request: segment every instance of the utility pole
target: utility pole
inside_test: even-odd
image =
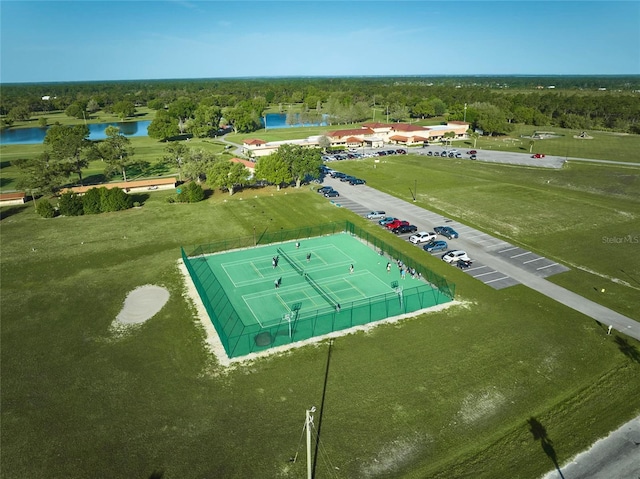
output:
[[[464,110],[463,121],[466,122],[466,115],[467,107],[467,103],[465,103],[464,106]]]
[[[310,410],[306,410],[306,418],[305,422],[306,432],[307,459],[307,478],[312,479],[313,467],[312,455],[311,450],[311,427],[313,423],[313,417],[311,414],[315,412],[316,409],[314,405]]]

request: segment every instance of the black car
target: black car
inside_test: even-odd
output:
[[[366,184],[365,180],[357,178],[352,178],[349,182],[350,185],[359,185]]]
[[[400,225],[399,227],[392,229],[392,233],[396,234],[415,233],[417,230],[417,226],[408,224],[410,225]]]
[[[345,176],[340,178],[340,181],[343,182],[349,182],[354,179],[356,178],[354,177],[349,175],[345,175]]]
[[[333,190],[334,189],[330,186],[323,186],[319,188],[318,187],[317,192],[322,194],[324,194],[323,195],[328,192]]]
[[[435,233],[446,237],[451,240],[451,239],[458,238],[459,236],[457,232],[452,228],[448,226],[438,226],[434,228]]]

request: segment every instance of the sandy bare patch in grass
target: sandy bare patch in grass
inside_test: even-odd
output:
[[[361,469],[362,477],[366,478],[387,477],[391,477],[393,473],[409,465],[417,457],[422,455],[429,442],[429,438],[422,437],[417,434],[411,436],[397,439],[383,446],[379,453],[368,463],[363,465]]]
[[[491,415],[505,402],[505,398],[499,391],[487,391],[479,393],[467,395],[463,401],[460,409],[458,415],[465,424],[469,424]]]
[[[115,321],[120,324],[127,325],[133,325],[145,322],[159,312],[164,306],[168,300],[170,295],[168,291],[163,287],[152,285],[145,285],[135,289],[128,294],[124,302],[123,308],[117,316]]]

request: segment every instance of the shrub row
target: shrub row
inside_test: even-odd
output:
[[[131,208],[133,205],[133,199],[120,188],[112,188],[101,187],[90,189],[82,196],[70,191],[63,193],[59,198],[57,210],[60,215],[69,216],[79,216],[85,214],[95,214],[107,212],[119,211]],[[36,207],[38,214],[45,218],[51,218],[55,216],[56,210],[48,200],[40,200]]]

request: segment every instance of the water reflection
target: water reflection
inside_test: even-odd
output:
[[[108,126],[114,126],[119,127],[122,134],[128,137],[139,137],[148,136],[148,127],[151,121],[122,122],[114,122],[88,125],[90,133],[89,140],[96,140],[105,139],[106,135],[105,131]],[[37,144],[43,142],[48,128],[34,127],[27,128],[13,129],[11,128],[0,131],[0,143],[4,145],[15,144]]]

